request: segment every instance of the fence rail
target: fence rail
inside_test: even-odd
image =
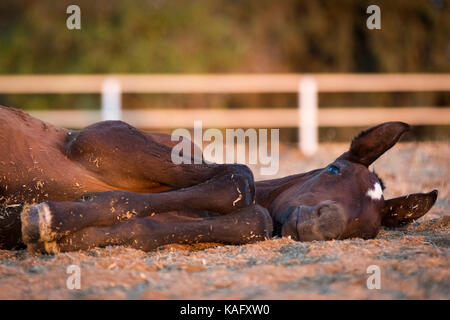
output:
[[[298,109],[290,108],[264,109],[177,109],[153,109],[123,110],[121,119],[137,127],[148,129],[170,129],[182,127],[187,128],[192,127],[194,120],[202,120],[204,127],[225,128],[285,128],[298,126]],[[318,125],[325,127],[368,126],[391,120],[400,120],[413,125],[450,125],[450,107],[441,108],[431,107],[405,107],[397,108],[375,107],[370,108],[358,107],[356,108],[330,108],[318,110]],[[29,111],[31,115],[42,120],[59,126],[71,128],[80,128],[102,120],[101,111],[73,110],[57,110],[53,111]]]
[[[32,94],[55,93],[61,94],[102,93],[102,111],[33,111],[33,115],[45,121],[71,128],[82,127],[97,121],[109,119],[122,119],[136,126],[146,128],[160,128],[191,127],[194,120],[203,120],[205,126],[216,127],[299,127],[299,146],[305,154],[313,154],[317,148],[317,134],[318,126],[366,126],[385,121],[394,120],[404,121],[412,124],[435,125],[450,125],[450,107],[441,108],[427,107],[375,108],[318,108],[318,92],[381,92],[450,91],[450,74],[225,74],[203,75],[192,74],[170,75],[163,74],[143,75],[137,74],[131,75],[108,75],[0,75],[0,94]],[[122,93],[166,93],[175,94],[200,93],[298,93],[298,109],[252,109],[230,110],[198,109],[194,110],[178,109],[121,110],[121,97]]]
[[[6,75],[0,76],[0,93],[102,93],[102,86],[105,80],[109,78],[117,79],[121,84],[121,90],[125,93],[273,93],[293,93],[298,92],[298,85],[302,77],[309,76],[313,77],[317,82],[318,92],[371,92],[394,91],[450,91],[450,74],[309,74],[242,74],[194,75],[189,74],[165,75],[158,74],[150,75],[112,75]]]

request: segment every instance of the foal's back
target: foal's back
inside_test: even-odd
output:
[[[73,200],[88,192],[100,192],[109,190],[122,189],[132,191],[152,191],[140,188],[136,189],[133,185],[123,186],[107,182],[95,172],[86,167],[75,159],[68,158],[68,141],[70,141],[71,131],[45,123],[17,109],[0,106],[0,203],[8,204],[21,203],[34,203],[49,200],[58,201]],[[152,184],[154,188],[159,184]]]

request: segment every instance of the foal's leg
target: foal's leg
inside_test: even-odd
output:
[[[83,250],[110,245],[123,245],[146,251],[150,251],[162,245],[174,243],[187,243],[212,242],[234,244],[243,244],[263,240],[270,237],[272,233],[272,221],[270,215],[266,209],[258,205],[253,205],[240,209],[228,215],[200,219],[196,221],[176,222],[169,222],[159,221],[151,217],[143,218],[133,218],[116,224],[112,226],[100,227],[88,227],[75,233],[66,236],[56,241],[48,242],[39,242],[29,245],[29,249],[36,252],[43,252],[52,253],[68,251]]]
[[[101,180],[118,189],[139,192],[146,192],[157,184],[169,187],[173,189],[192,187],[201,183],[206,183],[210,184],[209,197],[220,196],[228,201],[222,210],[234,211],[233,202],[239,195],[235,186],[239,186],[243,199],[250,198],[249,203],[253,202],[254,194],[254,186],[253,175],[248,167],[241,165],[220,165],[201,162],[197,164],[191,156],[190,163],[175,164],[172,160],[172,147],[161,143],[161,137],[156,139],[150,134],[137,129],[121,121],[105,121],[91,125],[76,133],[69,135],[65,143],[65,152],[68,158],[82,166]]]
[[[247,166],[238,164],[227,164],[187,163],[175,164],[172,160],[172,147],[159,142],[165,140],[160,137],[156,139],[150,134],[139,130],[121,121],[106,121],[91,125],[79,132],[69,136],[65,144],[65,151],[69,159],[79,164],[93,174],[99,179],[121,190],[148,193],[156,185],[162,185],[174,190],[184,188],[176,195],[181,197],[183,203],[189,202],[193,209],[200,208],[222,213],[229,213],[238,208],[247,206],[254,202],[255,192],[253,174]]]
[[[166,212],[188,209],[213,211],[222,214],[226,214],[251,205],[251,196],[244,197],[239,185],[235,185],[238,195],[230,205],[229,194],[221,194],[221,186],[216,179],[214,183],[206,182],[192,187],[160,193],[138,193],[123,191],[111,191],[95,194],[92,199],[85,201],[63,202],[53,202],[49,201],[25,207],[21,214],[22,226],[22,237],[26,244],[39,241],[52,241],[66,235],[91,226],[110,226],[120,221],[129,219],[133,217],[144,217]],[[233,177],[223,176],[224,180],[229,179],[234,184]],[[222,185],[228,186],[229,181],[223,181]]]

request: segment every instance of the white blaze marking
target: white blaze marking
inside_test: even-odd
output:
[[[378,183],[378,182],[374,184],[373,189],[369,189],[366,194],[374,200],[380,200],[383,194],[383,192],[380,183]]]

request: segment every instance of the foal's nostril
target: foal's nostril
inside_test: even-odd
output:
[[[325,201],[320,203],[313,208],[310,219],[299,221],[297,228],[300,241],[325,240],[338,239],[340,235],[344,232],[346,221],[343,208],[338,204],[332,201]]]
[[[344,231],[346,225],[346,221],[345,217],[344,210],[340,205],[334,202],[328,201],[319,205],[316,210],[318,216],[317,225],[319,232],[326,240],[335,239],[339,237]]]
[[[322,215],[323,209],[325,207],[321,207],[316,210],[317,216],[318,217],[320,217]]]
[[[340,206],[334,202],[332,201],[324,201],[316,206],[315,211],[318,217],[322,216],[324,214],[332,214],[337,212],[338,211],[342,210]]]

